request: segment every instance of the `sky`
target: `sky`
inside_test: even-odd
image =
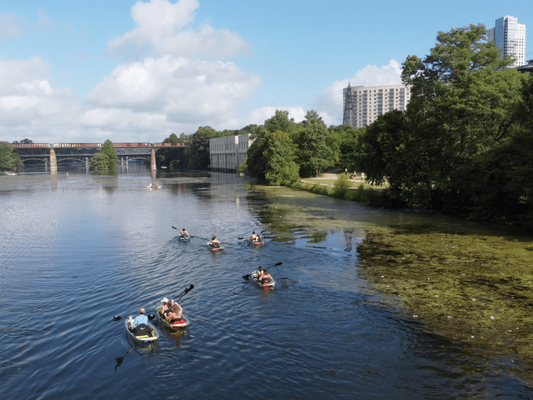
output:
[[[249,124],[263,124],[277,109],[289,111],[289,116],[299,123],[310,109],[317,111],[328,126],[342,124],[342,89],[347,86],[400,84],[401,63],[410,55],[425,56],[435,44],[437,32],[482,23],[488,28],[494,27],[495,19],[511,14],[527,27],[526,59],[533,59],[533,8],[529,1],[451,0],[445,2],[413,1],[303,0],[141,0],[30,0],[12,1],[0,0],[0,142],[29,138],[36,143],[97,142],[159,142],[173,133],[193,134],[201,125],[218,129],[239,129]]]

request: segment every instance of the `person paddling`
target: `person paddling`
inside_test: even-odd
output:
[[[148,318],[145,314],[145,310],[146,309],[142,308],[138,311],[140,315],[133,319],[132,320],[130,316],[128,328],[136,336],[140,336],[144,335],[151,336],[150,329],[148,325]]]
[[[167,319],[170,323],[171,322],[177,321],[182,319],[182,310],[181,305],[180,307],[178,303],[176,303],[172,300],[171,299],[169,304],[170,306],[169,310],[166,311],[167,315]]]
[[[212,247],[220,247],[221,242],[218,240],[216,236],[213,236],[212,240],[207,244],[211,246]]]
[[[261,283],[272,282],[273,278],[272,277],[265,268],[262,272],[260,280],[258,276],[258,278]]]
[[[159,310],[158,310],[161,316],[161,317],[165,318],[165,312],[170,309],[170,304],[168,298],[167,299],[166,297],[161,300],[162,305]]]
[[[252,237],[251,235],[249,239],[252,241],[260,241],[261,239],[259,235],[254,231],[253,232]]]
[[[262,279],[263,271],[262,267],[260,266],[259,265],[257,272],[256,271],[257,279],[260,280]]]
[[[190,238],[190,236],[184,227],[180,232],[180,236],[183,237]]]

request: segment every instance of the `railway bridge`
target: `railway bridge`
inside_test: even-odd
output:
[[[58,143],[54,144],[42,143],[13,143],[12,145],[16,152],[23,162],[32,160],[45,163],[45,171],[50,170],[50,175],[57,175],[57,163],[67,160],[84,162],[88,171],[90,160],[93,156],[101,151],[102,143]],[[151,170],[156,171],[155,150],[159,148],[183,148],[188,147],[188,143],[141,143],[127,142],[125,143],[113,143],[113,147],[117,150],[117,155],[122,166],[129,161],[135,159],[145,159],[150,157],[151,161]]]

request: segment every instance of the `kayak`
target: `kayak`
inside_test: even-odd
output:
[[[260,247],[264,246],[264,244],[263,240],[255,241],[254,241],[250,239],[248,239],[248,243],[256,247]]]
[[[141,343],[145,343],[157,341],[159,337],[159,333],[154,325],[149,322],[147,324],[151,330],[151,336],[146,335],[140,336],[136,336],[133,332],[129,330],[128,326],[130,317],[133,321],[134,317],[132,316],[128,316],[128,317],[125,321],[125,328],[128,335],[131,338],[135,341]]]
[[[271,279],[273,280],[269,282],[260,282],[257,278],[257,273],[255,272],[251,274],[252,280],[260,287],[264,289],[274,289],[276,283],[275,279]]]
[[[177,329],[183,329],[190,325],[190,321],[189,320],[186,316],[182,314],[182,319],[178,321],[175,321],[172,323],[163,318],[160,313],[160,312],[159,308],[156,313],[157,319],[160,324],[170,329],[176,330]]]
[[[207,245],[210,249],[211,251],[216,252],[220,252],[224,250],[224,247],[220,245],[210,245],[208,242]]]
[[[180,240],[181,240],[186,242],[190,240],[190,237],[186,236],[180,236]]]

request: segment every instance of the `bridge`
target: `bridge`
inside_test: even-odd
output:
[[[57,162],[68,160],[84,162],[88,171],[90,160],[93,156],[101,151],[102,143],[57,143],[53,144],[43,143],[14,143],[11,144],[23,162],[33,160],[33,161],[44,162],[46,171],[50,170],[50,175],[57,175]],[[151,167],[152,171],[156,171],[155,150],[159,148],[185,148],[190,145],[187,143],[139,143],[127,142],[125,143],[113,143],[113,147],[117,150],[117,155],[122,166],[129,161],[135,159],[140,159],[151,158]]]

